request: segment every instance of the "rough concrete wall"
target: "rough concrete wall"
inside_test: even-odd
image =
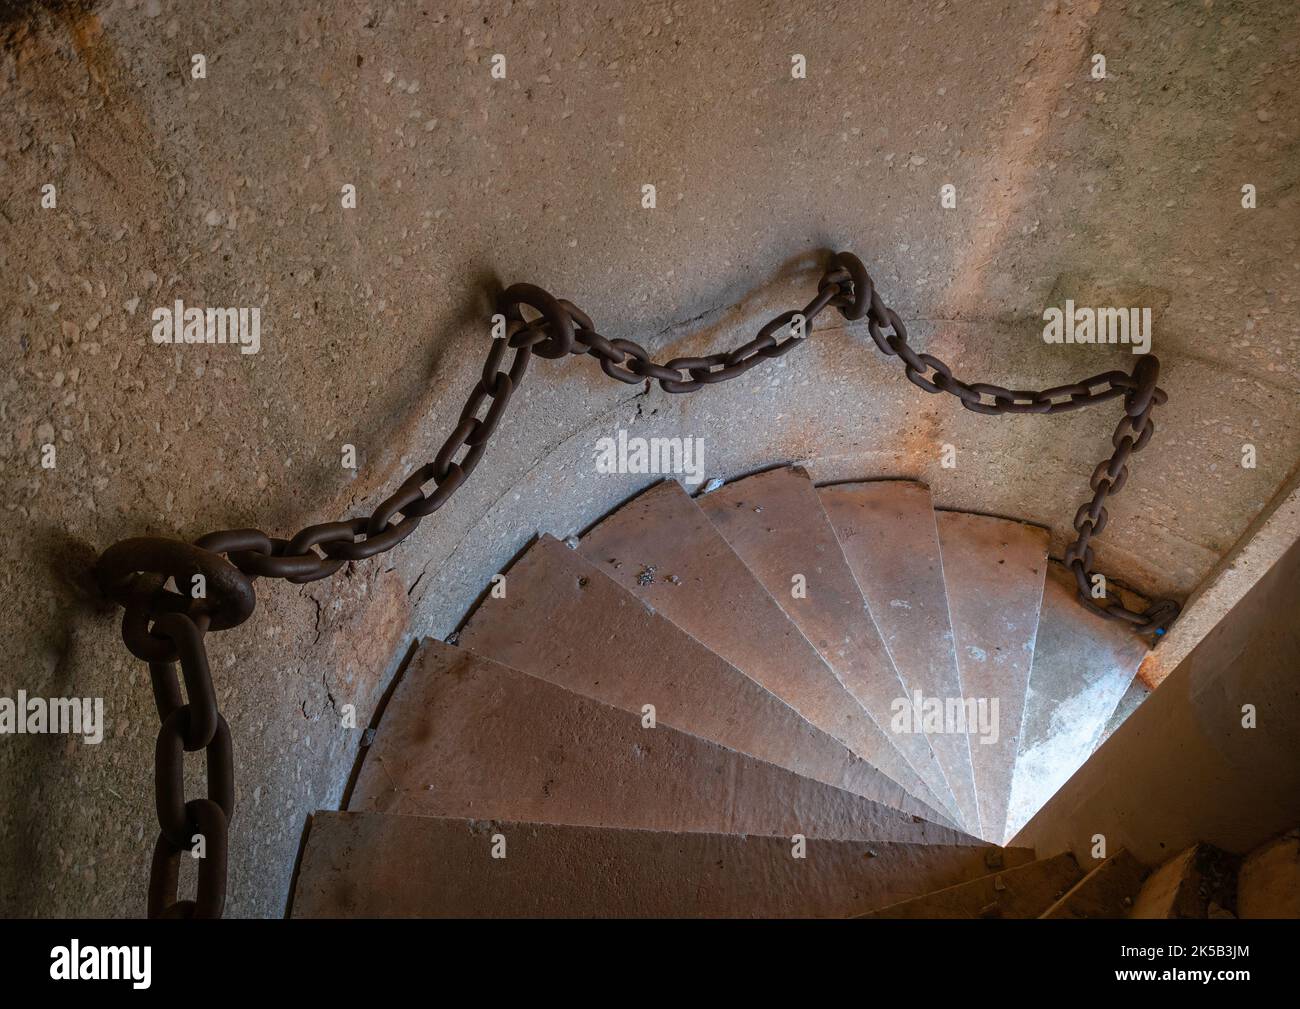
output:
[[[1300,821],[1300,688],[1295,675],[1300,663],[1300,545],[1296,543],[1146,701],[1019,833],[1012,843],[1033,847],[1040,856],[1071,849],[1083,865],[1091,865],[1095,834],[1104,835],[1108,853],[1124,848],[1149,866],[1202,841],[1241,855]]]
[[[1295,232],[1296,12],[1290,3],[825,3],[814,9],[771,3],[287,4],[123,2],[18,6],[6,28],[0,82],[4,344],[12,367],[0,380],[2,494],[12,533],[3,541],[5,692],[105,696],[110,738],[98,747],[49,738],[2,739],[4,907],[7,912],[138,914],[154,823],[149,776],[155,723],[143,667],[121,649],[114,614],[86,588],[92,554],[122,536],[255,525],[280,536],[315,521],[363,513],[439,446],[480,366],[493,290],[524,279],[576,300],[608,336],[641,339],[660,359],[744,343],[770,314],[805,303],[830,248],[859,253],[921,347],[966,377],[1021,388],[1047,386],[1133,363],[1124,349],[1045,346],[1040,313],[1064,301],[1152,305],[1170,403],[1097,545],[1100,565],[1153,592],[1188,592],[1254,518],[1300,457]],[[264,585],[251,623],[211,639],[218,692],[235,734],[238,808],[233,827],[231,914],[278,914],[305,813],[336,801],[360,733],[340,731],[329,706],[355,702],[363,722],[408,634],[449,632],[485,582],[538,528],[562,534],[586,525],[649,478],[596,478],[590,457],[594,438],[618,430],[705,436],[709,475],[727,476],[776,461],[805,460],[818,478],[900,475],[929,479],[941,505],[1012,515],[1051,526],[1057,551],[1116,420],[1108,408],[1058,417],[981,418],[910,386],[861,331],[827,318],[801,351],[687,399],[609,382],[590,361],[538,362],[471,484],[391,556],[314,586]],[[152,345],[149,312],[180,297],[192,305],[260,305],[263,350]],[[356,475],[338,466],[343,442],[360,451]],[[1237,465],[1245,440],[1259,446],[1258,469]],[[1108,79],[1088,77],[1093,52],[1107,54]],[[192,53],[208,56],[207,79],[189,77]],[[791,54],[807,56],[808,79],[791,80]],[[941,444],[957,446],[958,468],[939,468]],[[1239,206],[1245,182],[1258,187],[1259,210]],[[642,184],[658,186],[657,209],[641,209]],[[357,185],[357,209],[340,208],[343,184]],[[488,76],[496,52],[507,55],[506,80]],[[942,184],[956,186],[957,209],[939,207]],[[42,445],[57,446],[57,469],[40,468]],[[45,183],[57,185],[57,209],[39,207]]]

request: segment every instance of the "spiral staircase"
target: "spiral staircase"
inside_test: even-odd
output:
[[[1070,916],[1063,898],[1141,880],[1121,853],[1086,874],[1069,853],[1040,858],[1013,841],[1018,830],[1091,754],[1125,712],[1146,644],[1129,630],[1088,613],[1073,599],[1073,580],[1048,559],[1048,531],[1019,521],[936,509],[926,486],[901,479],[815,486],[804,469],[769,469],[694,498],[671,479],[653,486],[574,540],[541,536],[488,591],[451,642],[424,641],[386,704],[342,811],[321,811],[310,823],[292,899],[293,916],[762,916],[1007,917]]]

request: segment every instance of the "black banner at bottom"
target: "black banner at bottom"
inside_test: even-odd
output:
[[[7,994],[63,989],[72,996],[168,994],[239,995],[279,988],[319,989],[332,996],[401,997],[459,980],[494,999],[513,990],[529,995],[588,992],[607,999],[680,996],[688,983],[692,1001],[711,987],[730,997],[751,988],[771,998],[787,986],[805,998],[819,991],[860,989],[866,998],[885,993],[974,992],[996,983],[1000,997],[1015,998],[1017,978],[1042,996],[1047,982],[1060,994],[1132,987],[1202,988],[1222,992],[1263,982],[1275,986],[1296,980],[1293,923],[1257,921],[862,921],[858,922],[536,921],[245,921],[191,922],[10,920],[0,923],[0,955]]]

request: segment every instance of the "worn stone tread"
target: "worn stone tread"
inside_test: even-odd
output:
[[[577,550],[625,588],[719,656],[790,705],[807,720],[868,761],[879,746],[879,730],[871,718],[681,486],[670,479],[657,484],[613,512],[582,537]]]
[[[1083,609],[1076,600],[1074,578],[1057,564],[1050,564],[1045,584],[1033,663],[1031,668],[1005,834],[1013,837],[1092,754],[1148,650],[1144,642],[1123,623],[1108,621]]]
[[[939,763],[923,734],[889,733],[893,705],[905,691],[806,471],[799,467],[782,467],[740,479],[695,499],[710,521],[868,714],[874,730],[865,757],[930,805],[956,816],[955,803]]]
[[[505,598],[486,598],[459,633],[458,644],[487,657],[640,716],[645,704],[653,704],[658,722],[927,819],[940,819],[940,815],[906,793],[902,787],[804,718],[788,704],[739,671],[661,615],[654,612],[575,551],[550,536],[542,536],[507,572]]]
[[[934,511],[929,490],[924,485],[910,481],[887,480],[819,487],[819,496],[908,694],[947,703],[962,697]],[[981,834],[969,739],[963,732],[927,733],[929,743],[939,760],[961,816],[960,823],[973,833]]]
[[[424,641],[385,708],[374,740],[368,749],[349,803],[349,810],[664,830],[961,844],[975,839],[661,724],[647,728],[641,716],[583,696],[558,685],[435,640]]]
[[[1005,839],[1007,810],[1019,746],[1020,733],[1046,573],[1049,535],[1046,529],[1018,521],[970,513],[939,511],[935,512],[962,696],[982,721],[981,731],[969,733],[970,751],[983,836],[999,843]]]
[[[312,817],[292,903],[292,917],[844,917],[985,874],[989,857],[1021,865],[1033,854],[1022,849],[806,839],[803,858],[795,858],[789,838],[390,815],[377,813],[321,812]],[[493,848],[503,840],[505,858],[492,858]]]

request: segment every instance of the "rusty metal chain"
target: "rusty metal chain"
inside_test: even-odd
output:
[[[482,372],[453,429],[432,462],[418,468],[369,515],[308,526],[286,540],[252,529],[223,530],[202,536],[191,544],[153,536],[119,541],[102,554],[95,569],[102,592],[123,607],[122,638],[133,655],[148,663],[160,722],[155,755],[155,793],[160,832],[153,852],[147,902],[149,917],[220,917],[225,904],[229,823],[235,806],[231,731],[218,709],[204,644],[206,633],[236,627],[254,612],[256,577],[280,578],[300,584],[331,576],[346,564],[387,551],[411,535],[424,518],[443,506],[476,468],[532,358],[592,355],[607,376],[630,385],[655,380],[667,393],[687,393],[738,377],[757,365],[790,352],[810,333],[814,318],[831,305],[849,321],[866,320],[869,334],[882,353],[902,359],[907,380],[930,393],[950,392],[967,409],[981,414],[1060,413],[1123,396],[1125,412],[1112,438],[1114,453],[1098,465],[1089,482],[1094,495],[1074,516],[1075,539],[1063,558],[1077,580],[1080,600],[1090,611],[1150,633],[1162,633],[1179,613],[1177,604],[1166,599],[1136,613],[1107,591],[1093,598],[1093,540],[1107,525],[1106,499],[1126,485],[1130,456],[1145,447],[1154,433],[1153,410],[1168,398],[1156,385],[1159,361],[1147,354],[1130,374],[1113,370],[1075,383],[1039,391],[1010,390],[990,383],[963,383],[938,357],[912,349],[901,317],[884,304],[863,264],[849,252],[835,253],[818,286],[817,296],[800,312],[786,312],[767,323],[754,339],[732,351],[655,363],[640,343],[601,336],[586,312],[532,284],[514,284],[500,295],[497,306],[507,322],[504,335],[494,338]],[[184,799],[183,754],[203,750],[207,766],[207,798]],[[202,843],[194,900],[176,899],[181,857]],[[508,370],[500,370],[507,350],[515,352]],[[186,688],[182,700],[176,663]]]
[[[907,331],[898,314],[884,304],[863,264],[849,253],[836,254],[822,284],[835,283],[838,268],[848,273],[851,301],[840,310],[850,322],[865,317],[872,340],[884,354],[901,358],[907,380],[930,393],[951,393],[967,410],[988,415],[1032,413],[1056,414],[1123,397],[1125,412],[1112,436],[1113,454],[1097,465],[1089,481],[1094,496],[1077,510],[1073,523],[1077,537],[1065,551],[1064,562],[1076,579],[1079,602],[1090,611],[1111,620],[1126,622],[1139,631],[1162,635],[1180,612],[1174,600],[1160,600],[1140,611],[1131,610],[1109,590],[1104,579],[1093,572],[1094,554],[1089,541],[1103,531],[1109,519],[1103,502],[1127,483],[1129,458],[1148,444],[1156,428],[1151,413],[1168,399],[1165,391],[1157,387],[1159,360],[1151,354],[1140,357],[1131,374],[1113,370],[1076,382],[1039,391],[1013,390],[989,383],[967,383],[954,377],[950,368],[934,355],[916,352],[907,342]]]
[[[149,917],[220,917],[225,904],[229,821],[234,809],[233,749],[229,727],[219,712],[203,639],[207,632],[235,626],[251,615],[255,600],[251,582],[221,556],[197,546],[160,538],[138,538],[120,541],[100,556],[96,572],[102,591],[124,607],[122,636],[130,652],[148,664],[160,725],[155,752],[155,800],[160,832],[153,850],[147,900]],[[186,801],[184,794],[184,754],[203,750],[207,766],[207,797]],[[181,858],[193,851],[201,844],[195,900],[177,900]],[[175,669],[178,661],[186,692],[183,700]]]

